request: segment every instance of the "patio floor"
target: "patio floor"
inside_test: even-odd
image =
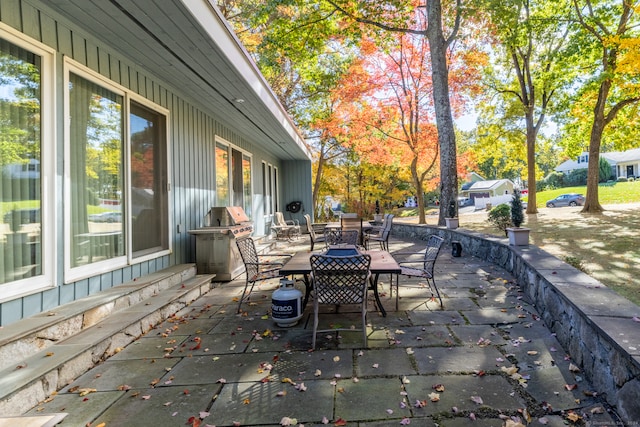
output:
[[[430,299],[431,293],[416,280],[400,280],[418,287],[400,287],[399,311],[390,295],[388,278],[381,277],[381,296],[388,315],[382,318],[370,300],[368,319],[369,347],[363,349],[361,331],[318,334],[317,351],[311,351],[312,303],[307,308],[301,321],[293,327],[279,328],[269,316],[271,294],[277,287],[276,280],[260,285],[240,316],[235,313],[238,298],[244,286],[244,277],[222,284],[84,375],[32,410],[28,414],[68,413],[61,425],[80,426],[199,426],[257,426],[306,425],[391,426],[395,425],[444,426],[500,426],[514,422],[554,425],[619,425],[617,416],[572,364],[571,359],[537,315],[534,307],[526,301],[507,272],[471,256],[452,257],[450,247],[444,246],[436,264],[436,279],[444,300],[444,311]],[[320,317],[324,327],[359,327],[359,314],[342,307]],[[405,252],[422,249],[425,243],[390,239],[390,252]],[[278,242],[275,252],[308,250],[308,236],[292,242]]]

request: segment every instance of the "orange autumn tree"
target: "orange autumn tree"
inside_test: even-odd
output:
[[[435,189],[439,183],[439,148],[433,101],[433,91],[430,66],[428,41],[424,35],[405,33],[395,38],[393,46],[385,48],[378,45],[370,38],[366,38],[361,42],[359,59],[355,61],[334,94],[336,103],[332,119],[334,123],[332,130],[366,162],[406,168],[416,198],[419,215],[419,223],[426,224],[424,192]],[[462,93],[468,93],[473,67],[455,65],[463,62],[457,57],[451,56],[450,72],[459,76],[452,78],[452,94],[451,98],[454,115],[462,114]]]

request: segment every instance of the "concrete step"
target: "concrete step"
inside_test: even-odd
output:
[[[20,415],[94,366],[115,353],[125,346],[211,289],[214,275],[196,275],[195,265],[190,264],[171,267],[74,302],[58,307],[54,312],[41,314],[4,327],[0,341],[0,360],[3,365],[0,369],[0,414],[7,416]]]

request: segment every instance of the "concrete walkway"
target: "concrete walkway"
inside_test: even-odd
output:
[[[467,256],[452,258],[450,247],[443,247],[436,265],[436,278],[444,298],[444,310],[430,300],[430,292],[414,280],[401,279],[402,284],[412,284],[418,287],[401,286],[399,311],[395,311],[395,295],[390,296],[388,278],[382,278],[382,295],[388,317],[379,316],[372,301],[369,305],[369,348],[362,348],[361,331],[319,334],[317,351],[311,351],[312,305],[308,305],[301,323],[291,328],[279,328],[268,315],[276,281],[263,284],[240,316],[235,314],[236,300],[245,284],[243,278],[219,286],[59,392],[28,414],[67,413],[62,425],[85,426],[213,426],[343,425],[360,427],[405,425],[432,426],[501,426],[516,422],[555,426],[574,425],[608,426],[623,425],[577,368],[508,275],[492,265]],[[325,327],[358,327],[359,315],[342,306],[338,313],[332,312],[320,317]],[[390,241],[391,252],[407,252],[424,248],[424,242]],[[304,238],[290,244],[280,243],[277,252],[309,249]]]

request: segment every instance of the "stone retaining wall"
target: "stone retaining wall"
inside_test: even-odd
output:
[[[485,260],[503,268],[513,275],[529,300],[578,366],[591,381],[598,392],[606,394],[606,399],[629,425],[640,425],[640,316],[640,307],[623,298],[596,280],[535,246],[516,247],[508,245],[508,240],[460,229],[453,230],[425,225],[404,224],[400,222],[393,222],[392,236],[404,239],[426,240],[433,233],[444,238],[448,247],[453,240],[461,243],[463,253]]]

